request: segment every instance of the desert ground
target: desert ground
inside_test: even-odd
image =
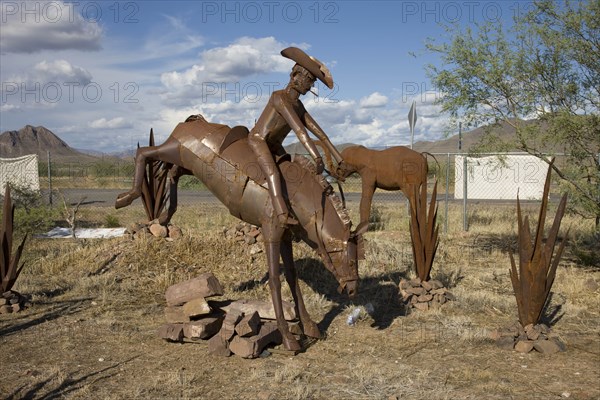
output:
[[[184,237],[170,242],[163,239],[27,239],[24,254],[25,268],[14,289],[31,298],[31,307],[19,313],[0,315],[0,397],[7,399],[480,399],[600,399],[600,253],[591,222],[572,215],[564,218],[561,237],[570,226],[569,241],[557,273],[545,319],[566,345],[566,351],[554,354],[522,353],[499,348],[489,336],[494,330],[517,322],[517,309],[509,275],[509,252],[516,249],[515,206],[481,206],[472,212],[470,232],[461,232],[462,216],[457,205],[451,205],[449,216],[450,233],[442,234],[432,272],[457,298],[432,311],[410,311],[401,301],[397,287],[401,279],[415,277],[405,204],[376,204],[379,228],[366,234],[366,258],[360,265],[361,283],[358,296],[352,301],[336,292],[337,284],[313,251],[304,244],[295,244],[295,257],[307,308],[325,336],[296,356],[275,352],[256,359],[210,356],[206,343],[169,343],[157,337],[157,328],[164,323],[165,288],[205,272],[212,272],[224,286],[224,299],[270,299],[268,285],[263,282],[267,266],[263,255],[251,256],[248,246],[225,237],[222,230],[238,223],[220,204],[181,205],[172,222],[182,228]],[[78,226],[103,226],[109,221],[125,226],[145,219],[140,205],[118,210],[89,204],[79,211]],[[346,319],[355,308],[362,310],[357,324],[348,325]],[[283,279],[284,299],[292,298]],[[356,203],[351,210],[353,220],[359,217]],[[527,210],[535,221],[536,207]],[[554,214],[549,210],[548,225]]]

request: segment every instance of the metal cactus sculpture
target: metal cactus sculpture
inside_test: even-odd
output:
[[[12,204],[9,185],[7,184],[5,190],[3,209],[2,222],[0,229],[0,273],[2,288],[2,292],[8,292],[13,286],[20,274],[24,265],[18,266],[27,235],[23,239],[16,252],[12,258],[11,256],[12,252],[13,234],[14,205]]]
[[[165,190],[168,177],[168,169],[164,162],[160,161],[148,161],[146,167],[145,175],[141,185],[141,195],[142,201],[148,220],[151,221],[159,218],[163,211],[169,196],[167,191]],[[150,130],[149,146],[155,146],[155,142],[153,129]]]
[[[550,290],[554,281],[557,267],[561,258],[568,235],[568,230],[555,255],[553,254],[561,222],[564,215],[567,201],[567,194],[563,195],[558,207],[551,230],[545,243],[543,242],[544,224],[548,202],[548,197],[553,159],[550,163],[545,183],[544,192],[534,239],[531,234],[528,216],[522,216],[519,198],[517,197],[518,239],[518,268],[512,253],[510,253],[511,266],[510,275],[517,302],[520,323],[524,327],[530,324],[538,324],[549,296]]]
[[[417,189],[412,191],[413,195],[409,200],[411,205],[411,211],[410,230],[415,268],[416,273],[421,281],[429,281],[431,269],[438,245],[438,227],[436,226],[437,212],[436,196],[437,194],[437,181],[435,182],[429,206],[429,210],[427,210],[427,186],[426,179],[424,184],[419,184]]]

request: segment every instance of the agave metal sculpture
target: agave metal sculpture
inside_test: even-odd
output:
[[[534,240],[532,240],[528,216],[522,216],[519,198],[517,197],[518,239],[518,250],[519,254],[518,269],[512,253],[510,253],[511,266],[510,275],[517,302],[520,323],[524,327],[530,324],[534,325],[539,322],[548,299],[552,285],[554,281],[557,267],[561,258],[568,235],[568,230],[555,255],[553,254],[561,222],[564,215],[567,201],[567,194],[563,195],[558,207],[551,230],[545,243],[543,242],[544,228],[547,207],[550,182],[551,170],[554,159],[551,159],[545,183],[542,201]]]
[[[20,274],[24,265],[18,266],[27,235],[23,239],[16,252],[12,258],[13,230],[14,206],[12,203],[10,195],[10,188],[7,183],[5,190],[2,219],[2,224],[0,228],[0,273],[2,288],[2,292],[8,292],[13,286]]]
[[[169,196],[166,190],[166,184],[168,177],[168,169],[164,162],[160,161],[148,161],[146,167],[145,175],[141,187],[141,196],[143,205],[149,222],[158,218],[164,209]],[[149,146],[155,146],[155,142],[153,129],[150,130]]]
[[[437,194],[437,179],[433,189],[428,211],[427,209],[427,182],[418,185],[418,189],[412,191],[414,197],[410,200],[411,210],[410,230],[415,268],[416,273],[421,281],[429,281],[431,269],[438,245],[438,226],[436,226],[437,212],[436,196]]]

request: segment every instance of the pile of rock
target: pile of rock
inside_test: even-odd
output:
[[[277,345],[281,343],[281,336],[276,324],[274,310],[271,301],[249,300],[225,301],[206,300],[213,296],[219,296],[223,294],[222,286],[212,274],[207,273],[187,281],[179,283],[168,288],[165,294],[166,299],[165,316],[167,323],[159,328],[158,336],[166,340],[176,342],[196,342],[200,340],[208,340],[208,349],[211,354],[227,356],[235,354],[244,358],[257,358],[269,344]],[[291,321],[296,319],[293,303],[284,302],[283,307],[286,320]]]
[[[558,335],[552,332],[550,328],[544,324],[530,324],[524,327],[517,322],[511,326],[493,331],[490,336],[496,343],[499,347],[510,350],[515,350],[522,353],[528,353],[533,350],[535,350],[541,353],[546,353],[550,354],[565,351],[566,347]]]
[[[252,245],[263,240],[262,233],[260,227],[244,222],[241,222],[230,228],[223,227],[223,232],[226,237],[237,241],[242,242],[248,245]]]
[[[3,293],[0,297],[0,314],[5,314],[22,311],[27,308],[31,307],[31,303],[27,297],[13,290],[8,291]]]
[[[182,229],[175,225],[169,224],[167,226],[161,225],[157,219],[156,219],[146,224],[138,223],[131,224],[125,231],[125,236],[134,240],[142,238],[148,238],[153,237],[164,238],[168,240],[175,240],[182,236]]]
[[[242,244],[249,246],[251,255],[253,256],[263,252],[263,246],[262,248],[263,238],[261,228],[251,224],[243,222],[241,222],[230,228],[223,227],[223,233],[226,238],[234,240]]]
[[[447,290],[440,281],[436,280],[421,281],[417,276],[416,278],[409,280],[402,279],[400,282],[399,287],[400,294],[404,303],[411,308],[426,311],[432,308],[438,308],[448,301],[455,301],[455,296]]]

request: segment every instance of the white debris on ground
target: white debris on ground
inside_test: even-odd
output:
[[[120,237],[124,235],[126,228],[79,228],[75,230],[75,236],[80,239],[109,238]],[[47,233],[34,235],[35,238],[47,238],[51,239],[62,238],[72,238],[72,232],[70,228],[55,227]]]

